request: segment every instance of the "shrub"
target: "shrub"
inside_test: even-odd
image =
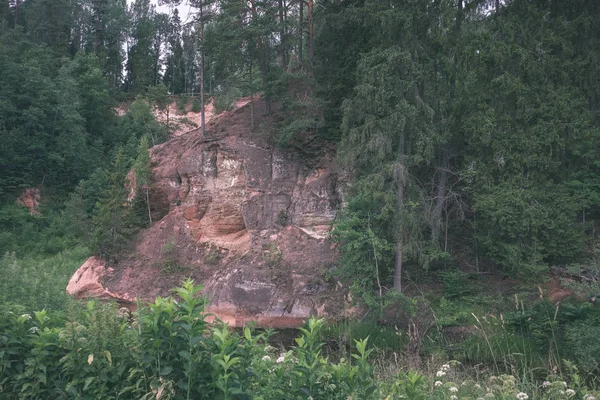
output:
[[[241,92],[235,88],[231,88],[224,91],[215,94],[214,99],[214,106],[215,114],[219,114],[223,112],[232,110],[234,106],[237,99],[241,96]]]
[[[437,272],[444,286],[444,295],[449,299],[459,298],[470,295],[474,293],[474,286],[469,279],[469,275],[459,270],[450,270],[452,271]]]
[[[570,349],[572,354],[580,367],[589,372],[595,374],[600,373],[600,339],[600,322],[592,320],[579,322],[566,327],[566,341]]]
[[[209,245],[206,250],[204,260],[208,265],[217,265],[222,260],[223,256],[220,249],[219,248],[215,246]]]
[[[181,96],[176,99],[176,106],[178,110],[181,114],[187,114],[186,108],[188,99],[185,97]]]
[[[268,266],[272,267],[279,266],[283,260],[283,254],[280,248],[274,243],[270,243],[267,245],[263,246],[263,256]]]
[[[171,240],[171,241],[165,243],[162,248],[162,253],[163,259],[159,264],[162,272],[166,274],[172,274],[185,268],[179,263],[179,257],[177,253],[177,246],[175,242]]]
[[[18,307],[0,309],[0,391],[2,399],[76,398],[95,399],[133,398],[140,399],[170,398],[181,399],[237,399],[241,398],[270,399],[323,399],[372,398],[377,391],[368,357],[367,340],[355,340],[356,351],[351,360],[342,359],[336,364],[328,362],[322,353],[323,342],[319,339],[324,320],[311,319],[296,340],[296,346],[283,354],[267,344],[268,336],[265,332],[256,334],[246,327],[241,335],[222,324],[208,325],[204,316],[205,299],[199,295],[201,288],[188,279],[181,287],[174,290],[176,297],[160,298],[137,312],[137,321],[133,323],[112,304],[87,303],[85,307],[74,304],[66,324],[44,311],[35,313],[33,317]]]
[[[202,108],[202,106],[198,98],[194,97],[191,108],[192,112],[196,113],[201,112]]]

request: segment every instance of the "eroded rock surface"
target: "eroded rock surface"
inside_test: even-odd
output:
[[[31,215],[38,216],[40,211],[38,209],[40,201],[40,197],[41,197],[39,188],[26,188],[16,201],[17,204],[22,206],[28,208]]]
[[[344,295],[339,285],[325,283],[325,272],[334,264],[336,252],[328,237],[339,199],[337,176],[331,158],[326,151],[309,158],[303,156],[301,151],[283,150],[270,144],[269,137],[274,128],[276,117],[264,118],[263,103],[257,102],[256,129],[250,130],[250,104],[212,119],[204,139],[198,130],[175,138],[151,149],[154,182],[150,193],[151,209],[154,225],[141,232],[129,251],[121,255],[119,263],[101,274],[95,269],[102,261],[89,259],[71,280],[79,283],[85,276],[95,274],[100,287],[69,284],[69,293],[78,297],[104,297],[108,295],[122,301],[132,301],[137,297],[147,300],[166,295],[188,275],[203,284],[210,303],[209,311],[234,326],[240,326],[252,320],[262,326],[296,327],[313,314],[333,317],[340,314]]]

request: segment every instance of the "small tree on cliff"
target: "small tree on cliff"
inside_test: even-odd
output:
[[[143,191],[148,214],[148,218],[149,224],[152,224],[152,220],[149,193],[149,187],[151,183],[151,161],[149,153],[149,145],[147,136],[143,136],[140,142],[138,154],[133,166],[136,176],[136,193]]]
[[[170,115],[169,111],[169,106],[171,103],[168,90],[166,86],[162,83],[155,86],[148,87],[147,97],[149,102],[166,116],[167,138],[169,134],[169,119]]]
[[[119,250],[125,236],[124,231],[126,224],[126,211],[128,203],[127,198],[126,178],[128,169],[124,148],[119,148],[107,173],[108,187],[106,191],[96,204],[96,214],[93,219],[94,235],[93,243],[97,253],[103,257],[109,257]]]

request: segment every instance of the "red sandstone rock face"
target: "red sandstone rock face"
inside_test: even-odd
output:
[[[150,196],[154,225],[140,233],[130,250],[121,256],[119,264],[101,274],[87,264],[99,265],[98,259],[89,259],[73,277],[68,292],[77,297],[105,297],[107,293],[118,300],[131,301],[137,297],[147,300],[166,295],[186,277],[190,276],[205,286],[205,294],[210,302],[209,312],[234,326],[240,326],[254,319],[260,326],[296,327],[313,314],[332,317],[340,315],[345,293],[339,285],[325,283],[324,274],[335,262],[335,250],[327,237],[335,215],[339,197],[337,179],[331,158],[323,151],[321,156],[308,160],[302,157],[300,152],[275,148],[267,138],[274,128],[274,118],[262,118],[264,105],[257,101],[255,132],[250,129],[250,108],[248,104],[212,119],[205,138],[196,130],[152,148],[153,182]],[[76,285],[87,276],[96,277],[97,285]]]
[[[35,216],[39,215],[38,207],[40,200],[40,192],[39,188],[26,188],[16,202],[20,205],[26,207],[30,210],[30,214]]]

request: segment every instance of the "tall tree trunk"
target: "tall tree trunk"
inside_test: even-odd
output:
[[[147,208],[149,220],[150,225],[151,225],[153,221],[152,220],[150,204],[149,199],[149,190],[147,186],[146,185],[145,192],[146,196]]]
[[[200,60],[200,96],[201,110],[201,114],[202,138],[206,137],[205,136],[205,104],[204,71],[204,52],[202,49]]]
[[[166,114],[166,118],[167,133],[167,137],[169,137],[170,127],[170,109],[169,111],[170,106],[170,102],[167,103]]]
[[[463,18],[463,0],[458,0],[457,9],[458,7],[456,19],[456,24],[455,28],[457,32],[457,34],[460,34]]]
[[[393,288],[398,292],[402,292],[402,277],[401,277],[403,261],[403,244],[401,238],[397,242],[397,246],[395,256],[395,262],[393,282]]]
[[[304,9],[304,0],[300,0],[299,5],[299,21],[298,30],[299,34],[298,47],[298,59],[300,63],[302,63],[303,53],[303,39],[304,23],[303,19]]]
[[[252,132],[255,128],[255,107],[254,100],[253,79],[253,75],[252,71],[253,67],[253,62],[252,57],[250,57],[249,74],[249,82],[250,94],[251,116],[251,126]]]
[[[308,50],[309,64],[312,69],[313,66],[313,51],[314,53],[313,44],[313,10],[314,0],[308,0],[308,42]]]
[[[405,192],[405,181],[406,177],[404,161],[405,145],[405,133],[401,132],[398,145],[398,163],[396,167],[396,181],[397,185],[396,198],[396,211],[399,216],[404,208]],[[402,222],[400,222],[400,229],[398,229],[398,234],[396,246],[395,260],[393,282],[393,289],[399,292],[402,292],[402,276],[404,240],[405,236],[404,230],[402,227]]]
[[[437,244],[441,230],[441,220],[444,207],[447,181],[447,176],[449,165],[449,157],[447,149],[442,149],[442,153],[440,163],[438,169],[438,181],[436,191],[436,200],[432,218],[432,242]]]
[[[201,130],[202,138],[206,137],[205,136],[205,108],[204,85],[204,29],[203,10],[203,6],[201,1],[200,4],[200,44],[201,48],[200,57],[200,91],[201,113]]]
[[[286,40],[285,36],[286,34],[285,30],[284,9],[284,0],[278,0],[279,16],[279,23],[280,27],[279,31],[280,37],[280,65],[282,69],[286,69],[285,68],[287,64],[286,55]]]

